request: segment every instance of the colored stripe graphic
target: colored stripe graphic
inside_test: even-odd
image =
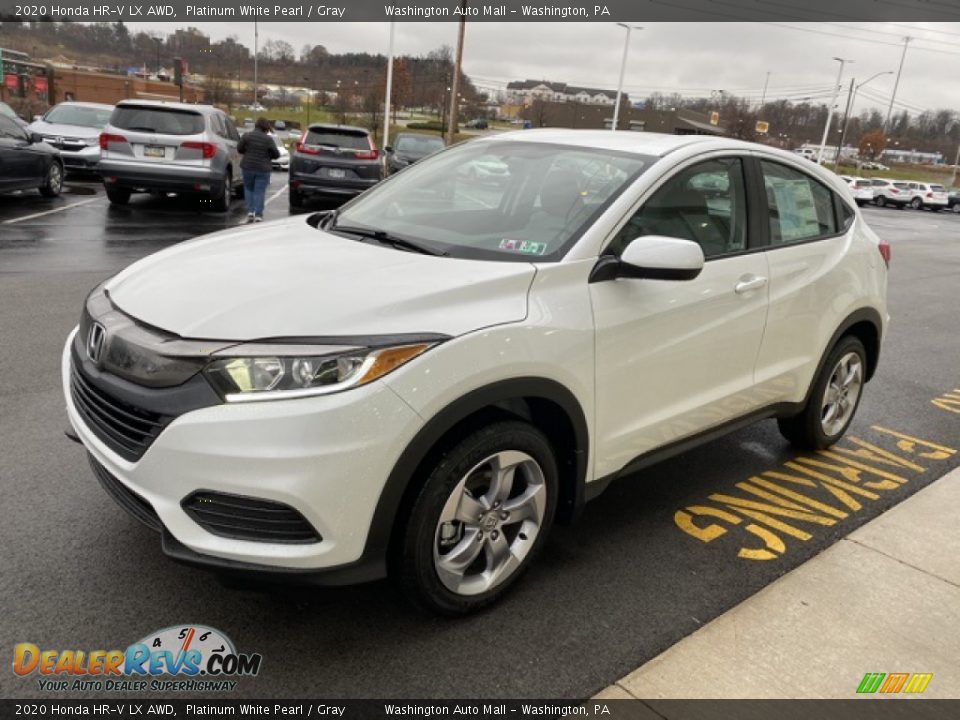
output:
[[[904,693],[922,693],[926,688],[932,678],[933,673],[914,673],[903,690]]]
[[[866,673],[863,678],[856,692],[860,694],[871,694],[876,692],[885,676],[885,673]]]
[[[909,677],[909,673],[892,673],[888,675],[886,680],[880,688],[880,692],[885,694],[898,693],[904,685]]]

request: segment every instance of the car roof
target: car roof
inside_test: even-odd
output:
[[[213,106],[204,104],[198,104],[184,103],[172,101],[154,100],[125,99],[118,102],[116,107],[130,106],[141,107],[150,107],[165,108],[194,111],[204,113],[211,113],[219,110]]]
[[[365,128],[354,126],[318,123],[313,123],[308,126],[308,130],[341,131],[345,131],[363,133],[369,135],[369,131]]]
[[[437,135],[428,134],[424,133],[417,133],[403,132],[395,135],[396,138],[407,137],[422,138],[426,138],[435,139],[443,141],[443,138]]]
[[[696,135],[675,135],[650,132],[560,129],[547,128],[508,132],[482,138],[483,142],[506,140],[507,141],[558,144],[634,153],[642,155],[663,156],[681,148],[695,145],[714,146],[720,149],[725,148],[743,150],[760,149],[781,152],[769,147],[723,137]]]

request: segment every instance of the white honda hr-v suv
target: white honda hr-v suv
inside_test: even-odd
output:
[[[455,146],[394,175],[339,210],[233,229],[189,241],[139,261],[93,290],[64,349],[62,378],[70,424],[103,487],[119,504],[162,535],[163,551],[174,559],[227,574],[327,584],[353,583],[392,575],[416,603],[450,615],[474,610],[499,598],[533,560],[554,522],[568,522],[613,479],[749,422],[775,417],[784,436],[799,447],[823,448],[838,440],[854,417],[864,384],[874,374],[888,316],[885,303],[889,248],[869,229],[841,179],[790,153],[728,139],[603,131],[541,130],[491,136]],[[469,170],[472,163],[505,167],[495,182]]]

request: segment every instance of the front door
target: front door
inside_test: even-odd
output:
[[[632,239],[648,234],[693,240],[701,245],[707,262],[699,277],[688,281],[618,279],[590,284],[596,331],[596,477],[614,474],[637,456],[750,412],[763,402],[752,394],[754,369],[763,334],[767,309],[767,260],[763,252],[749,252],[746,187],[743,159],[736,157],[723,157],[693,164],[678,171],[642,205],[612,240],[605,252],[619,255]]]

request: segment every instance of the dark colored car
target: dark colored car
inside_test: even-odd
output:
[[[346,200],[373,186],[383,178],[383,172],[379,154],[368,131],[362,128],[336,125],[311,124],[296,145],[290,161],[290,179],[289,202],[291,207],[300,208],[308,197]]]
[[[63,178],[63,166],[57,150],[44,142],[39,135],[31,135],[18,124],[4,115],[0,115],[0,192],[31,189],[36,188],[46,197],[56,197],[61,193]]]
[[[385,148],[387,155],[387,167],[388,173],[396,172],[444,148],[446,143],[440,136],[403,133],[397,135],[393,145]]]
[[[471,129],[488,129],[488,121],[484,118],[475,118],[475,119],[468,121],[465,125],[466,128]]]
[[[948,194],[948,208],[954,212],[960,213],[960,190],[951,190]]]

